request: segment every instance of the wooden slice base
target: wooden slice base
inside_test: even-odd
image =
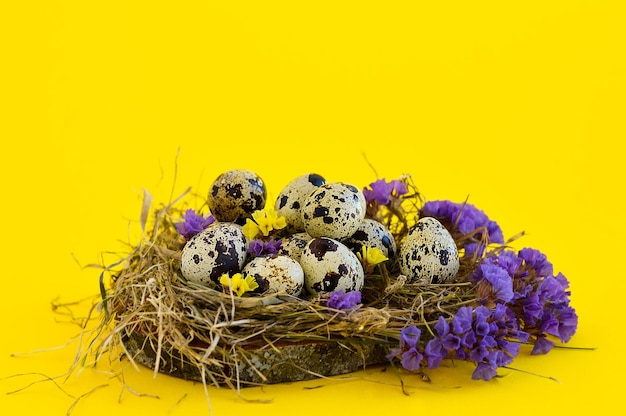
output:
[[[353,345],[336,342],[305,342],[307,343],[288,344],[275,349],[269,346],[256,350],[250,351],[248,360],[240,360],[237,365],[233,364],[230,368],[222,368],[219,372],[229,378],[234,385],[237,379],[243,385],[271,384],[313,379],[322,376],[329,376],[349,373],[365,368],[366,366],[388,362],[385,356],[386,350],[384,346],[379,344],[367,344]],[[159,372],[194,381],[202,381],[201,369],[187,361],[179,351],[163,348],[159,365]],[[136,362],[154,369],[156,362],[156,353],[143,335],[134,334],[124,340],[125,346]],[[212,383],[211,379],[207,375],[207,383]],[[221,384],[225,380],[216,380]]]

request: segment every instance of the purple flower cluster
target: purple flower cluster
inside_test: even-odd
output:
[[[484,303],[505,303],[516,315],[519,327],[531,335],[534,340],[533,354],[544,354],[550,351],[555,344],[546,337],[551,336],[558,337],[561,342],[568,342],[576,331],[578,320],[575,310],[570,306],[569,281],[560,273],[553,275],[553,267],[544,254],[535,249],[525,248],[516,253],[508,250],[496,255],[486,257],[471,278],[477,282],[476,290],[478,299]]]
[[[363,193],[368,204],[375,202],[379,205],[387,205],[391,202],[393,198],[397,198],[407,193],[408,193],[408,187],[406,183],[401,180],[393,180],[389,183],[383,178],[369,184],[369,190],[366,186],[363,190]]]
[[[418,370],[425,367],[434,368],[440,366],[442,361],[449,358],[474,362],[477,366],[471,378],[479,380],[488,380],[496,376],[498,368],[509,365],[519,352],[521,344],[529,342],[533,344],[532,354],[546,354],[556,345],[550,338],[557,338],[563,343],[568,342],[577,330],[578,318],[575,311],[570,305],[569,282],[562,273],[554,274],[553,266],[544,254],[535,249],[525,248],[517,252],[506,249],[487,252],[488,244],[505,244],[501,228],[482,211],[470,204],[442,200],[426,202],[419,213],[420,217],[433,217],[441,222],[450,232],[455,240],[464,246],[465,256],[477,254],[481,260],[469,279],[475,283],[476,306],[465,306],[460,308],[452,319],[445,319],[441,315],[434,327],[434,338],[420,343],[421,330],[412,325],[401,330],[399,346],[388,355],[389,359],[399,358],[403,367],[409,370]]]
[[[474,380],[489,380],[497,375],[497,368],[509,365],[518,354],[521,342],[526,342],[528,334],[519,330],[515,314],[502,303],[491,309],[481,305],[474,309],[469,305],[458,310],[451,323],[447,321],[441,316],[434,328],[437,335],[426,344],[422,351],[419,344],[420,330],[413,326],[405,328],[401,331],[400,347],[392,351],[386,358],[390,359],[400,356],[402,366],[408,370],[414,371],[424,365],[431,369],[439,367],[443,359],[450,358],[471,361],[476,364],[476,368],[472,375]]]
[[[569,283],[561,273],[554,275],[552,265],[543,253],[529,247],[516,252],[509,250],[485,257],[471,277],[476,283],[477,300],[482,304],[474,308],[470,306],[461,307],[450,322],[440,316],[434,328],[436,335],[421,348],[419,343],[420,331],[413,325],[402,330],[400,340],[400,346],[392,351],[388,358],[400,357],[402,366],[409,370],[416,370],[422,367],[437,368],[445,358],[473,361],[477,366],[471,378],[479,380],[489,380],[497,374],[497,368],[510,364],[519,351],[521,343],[532,341],[534,345],[531,354],[544,354],[550,351],[555,344],[548,337],[557,337],[563,343],[568,342],[576,331],[578,319],[574,309],[569,305]]]
[[[194,235],[202,231],[214,222],[215,222],[215,218],[211,215],[206,218],[201,215],[198,215],[194,209],[187,209],[183,215],[183,221],[175,224],[175,228],[177,232],[187,239],[189,239]]]
[[[474,309],[470,306],[462,307],[456,314],[451,324],[441,317],[435,327],[437,334],[426,346],[425,351],[429,367],[433,368],[439,366],[443,358],[453,358],[473,361],[477,366],[472,376],[473,379],[488,380],[496,375],[498,367],[509,365],[518,354],[520,347],[520,342],[527,342],[528,334],[520,330],[514,313],[505,304],[498,304],[492,309],[480,305]]]
[[[513,251],[507,250],[496,256],[489,256],[483,259],[481,263],[470,278],[478,283],[476,290],[478,299],[481,303],[486,304],[497,302],[510,302],[515,296],[513,288],[513,277],[521,264],[522,261]]]
[[[439,220],[451,233],[454,239],[467,238],[465,245],[465,255],[472,254],[478,250],[481,256],[487,242],[500,244],[504,243],[503,233],[498,224],[494,221],[490,220],[486,214],[471,204],[465,203],[456,203],[446,200],[438,200],[436,201],[429,201],[425,203],[420,212],[420,217],[433,217]]]
[[[394,349],[387,357],[390,360],[396,357],[400,357],[402,366],[409,371],[413,371],[417,370],[421,367],[424,356],[420,350],[419,340],[421,335],[421,330],[414,326],[409,326],[402,329],[400,336],[400,343],[399,348]]]
[[[361,302],[362,296],[360,291],[351,291],[344,293],[343,289],[331,293],[327,300],[326,306],[329,308],[344,311],[350,310],[355,308]]]
[[[282,240],[277,240],[271,239],[267,242],[260,240],[252,240],[249,244],[247,251],[250,254],[256,257],[265,256],[269,255],[276,254],[282,246]]]

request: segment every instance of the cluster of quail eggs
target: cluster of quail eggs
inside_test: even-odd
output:
[[[278,216],[285,218],[286,225],[275,238],[280,238],[281,246],[275,254],[254,257],[248,253],[248,242],[242,227],[255,211],[265,208],[267,201],[267,191],[264,181],[254,172],[247,170],[232,170],[220,174],[210,187],[207,198],[207,204],[216,221],[207,228],[191,237],[183,247],[180,265],[182,275],[190,281],[209,286],[216,285],[223,274],[241,273],[245,276],[253,276],[259,286],[254,292],[266,294],[285,293],[293,296],[312,295],[340,290],[345,292],[362,290],[365,282],[364,268],[356,254],[365,246],[378,248],[390,261],[398,261],[400,271],[411,282],[444,283],[453,279],[459,269],[459,258],[455,242],[449,232],[434,218],[421,218],[398,247],[394,236],[383,224],[366,216],[367,203],[362,191],[354,185],[346,182],[327,182],[324,177],[314,173],[303,174],[288,182],[277,196],[273,206]]]

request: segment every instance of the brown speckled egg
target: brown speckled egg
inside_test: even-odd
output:
[[[400,248],[399,257],[400,272],[406,276],[410,282],[417,282],[428,284],[446,283],[452,281],[458,272],[460,264],[457,248],[454,239],[445,227],[437,219],[430,217],[423,217],[411,229]]]
[[[267,194],[265,185],[262,179],[254,172],[240,169],[227,171],[218,176],[211,186],[208,196],[208,205],[211,212],[218,221],[231,222],[250,217],[253,212],[264,208]]]
[[[341,241],[354,252],[356,253],[360,252],[363,246],[377,248],[389,259],[393,259],[396,253],[396,243],[392,234],[384,225],[374,219],[365,218],[355,233],[348,238]]]
[[[357,230],[364,218],[366,202],[362,192],[355,186],[347,183],[339,182],[323,184],[311,193],[307,199],[302,209],[302,215],[305,231],[313,237],[326,237],[339,240],[349,237]]]
[[[247,242],[241,226],[231,223],[216,223],[192,237],[183,247],[180,266],[182,275],[190,281],[201,284],[208,285],[212,282],[217,282],[221,275],[225,273],[235,273],[240,271],[244,264],[246,259]]]
[[[306,244],[313,238],[305,232],[301,232],[286,236],[281,239],[282,244],[280,249],[278,253],[286,255],[292,258],[297,261],[299,261]]]
[[[291,181],[282,189],[275,202],[275,209],[278,215],[285,217],[287,224],[286,231],[290,233],[300,232],[304,230],[304,225],[301,213],[301,209],[309,195],[320,186],[326,183],[325,179],[320,175],[313,173],[309,173],[297,177]]]
[[[361,290],[364,284],[364,270],[356,255],[340,242],[329,238],[321,237],[312,239],[306,246],[301,255],[300,262],[305,274],[305,288],[311,294],[323,292],[331,292],[336,290],[353,291]]]
[[[274,256],[257,257],[251,260],[243,269],[243,273],[254,277],[259,286],[256,292],[266,294],[279,293],[284,292],[290,295],[299,296],[303,288],[304,282],[304,273],[302,268],[296,260],[284,255],[272,255]]]

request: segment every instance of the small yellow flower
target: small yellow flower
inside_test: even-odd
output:
[[[224,288],[228,288],[239,297],[241,297],[244,293],[255,290],[259,286],[253,276],[249,275],[244,278],[241,273],[236,273],[230,278],[228,274],[224,274],[220,277],[219,281]]]
[[[262,210],[255,211],[252,215],[252,220],[248,218],[243,228],[244,234],[249,240],[254,239],[260,231],[263,236],[268,236],[271,231],[281,229],[287,225],[284,217],[277,214],[273,207],[269,206]]]
[[[361,262],[370,266],[374,266],[378,264],[388,260],[388,257],[385,256],[380,249],[373,247],[362,246],[361,251],[357,255],[357,256]]]
[[[254,240],[260,231],[260,230],[257,224],[252,220],[248,218],[245,223],[243,227],[243,232],[245,236],[248,240]]]

